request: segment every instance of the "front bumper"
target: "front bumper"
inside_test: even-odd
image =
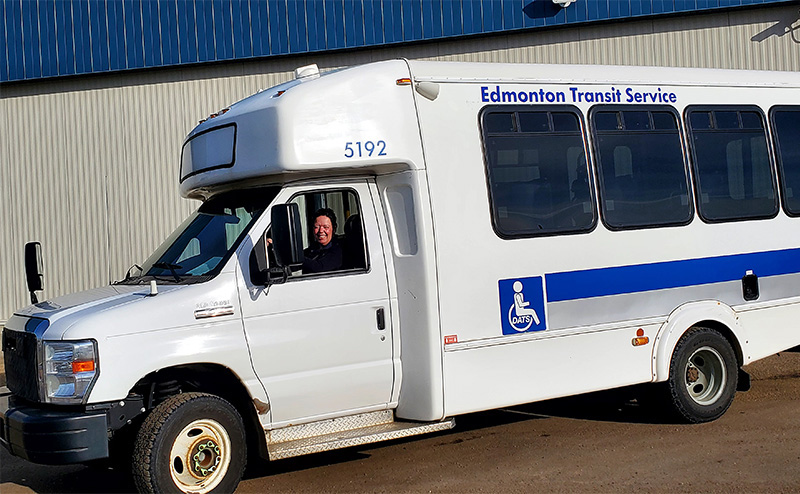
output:
[[[27,404],[16,404],[13,395],[4,392],[0,397],[0,442],[10,453],[35,463],[52,464],[64,464],[79,463],[108,457],[108,430],[107,417],[104,412],[97,413],[76,411],[64,411]]]

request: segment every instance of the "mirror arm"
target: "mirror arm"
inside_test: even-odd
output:
[[[272,267],[268,269],[266,278],[265,287],[273,284],[281,284],[285,283],[288,279],[290,275],[290,267],[286,266],[282,266],[280,267]]]

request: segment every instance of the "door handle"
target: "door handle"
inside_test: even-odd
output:
[[[380,330],[384,330],[386,326],[385,321],[385,313],[384,308],[378,308],[376,312],[377,325],[377,329]]]

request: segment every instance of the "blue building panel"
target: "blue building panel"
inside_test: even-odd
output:
[[[159,22],[148,22],[159,19],[158,2],[142,1],[143,37],[143,42],[144,64],[146,67],[163,66],[162,55],[162,44],[159,29]]]
[[[423,33],[422,9],[421,0],[411,0],[411,12],[412,34],[411,38],[408,40],[413,40],[426,39]]]
[[[123,9],[125,32],[126,68],[139,68],[144,67],[144,51],[142,25],[141,1],[124,0],[123,3]],[[76,41],[76,67],[78,64],[78,55],[77,38]],[[78,74],[83,71],[77,70]]]
[[[288,28],[289,44],[289,51],[292,53],[300,53],[308,51],[308,26],[305,14],[305,9],[304,2],[296,1],[290,1],[287,5]]]
[[[289,27],[287,19],[287,0],[268,1],[269,15],[269,31],[271,47],[271,54],[276,55],[289,53],[289,48],[288,33]]]
[[[21,9],[22,21],[23,53],[24,73],[26,78],[37,78],[41,76],[40,39],[37,10],[37,5],[33,2],[22,2]]]
[[[5,8],[5,27],[7,44],[5,53],[4,54],[7,58],[8,76],[10,80],[21,80],[25,79],[23,55],[21,50],[22,46],[22,26],[21,3],[16,1],[12,1],[4,4]]]
[[[249,0],[234,0],[232,4],[234,45],[234,58],[250,58],[253,54],[253,48],[250,12],[250,4]]]
[[[98,72],[107,71],[110,69],[109,60],[109,46],[107,16],[104,2],[93,1],[90,5],[89,13],[90,19],[91,41],[92,65],[92,72]]]
[[[160,29],[162,44],[162,59],[164,65],[174,65],[180,63],[180,55],[179,40],[177,22],[177,0],[167,0],[159,3],[159,11]]]
[[[233,58],[232,31],[230,5],[229,1],[215,0],[212,2],[212,12],[214,39],[214,43],[216,51],[215,60],[228,60]]]
[[[109,66],[110,70],[121,70],[127,68],[127,59],[125,42],[124,17],[123,4],[116,2],[111,2],[106,4],[106,18],[108,30],[108,44]],[[61,73],[65,75],[73,72],[62,71]],[[63,51],[59,51],[59,58],[62,58]],[[64,2],[57,2],[57,7],[63,3]],[[60,28],[65,25],[59,24]]]
[[[57,28],[56,36],[57,52],[59,55],[58,59],[59,75],[65,75],[76,73],[75,60],[74,27],[72,21],[72,6],[70,2],[65,1],[56,3],[55,15]],[[125,69],[125,65],[110,68],[114,69]]]
[[[327,49],[339,48],[343,48],[347,47],[344,20],[344,0],[335,0],[329,3],[326,2],[326,16],[332,19],[333,23],[332,31],[329,31]]]
[[[429,38],[434,39],[441,38],[443,34],[443,15],[442,0],[432,0],[429,2],[423,2],[423,12],[429,12],[429,16],[423,19],[424,24],[427,20],[430,24],[430,29],[426,29],[426,34]]]
[[[305,3],[306,16],[308,27],[308,47],[309,51],[318,51],[326,49],[325,7],[324,2],[314,1]]]
[[[380,4],[377,2],[364,2],[362,7],[363,9],[364,43],[365,46],[375,46],[378,34],[375,23],[375,10],[380,10]]]
[[[42,77],[58,76],[58,64],[55,37],[55,21],[54,4],[40,3],[38,6],[38,20],[40,28]]]
[[[197,61],[197,47],[196,26],[195,13],[193,5],[179,0],[176,5],[177,29],[177,37],[180,63],[189,63]]]
[[[494,32],[503,30],[502,2],[496,2],[492,0],[482,0],[483,26],[483,30],[487,32]]]
[[[216,59],[213,32],[213,10],[211,2],[198,2],[194,4],[194,11],[196,27],[197,57],[198,62],[212,61]]]
[[[324,51],[428,40],[575,24],[768,4],[787,3],[797,0],[577,0],[567,8],[561,8],[549,0],[0,0],[0,43],[0,83],[70,75]]]
[[[384,43],[393,43],[402,41],[402,21],[399,16],[400,8],[400,3],[396,4],[391,0],[381,0],[382,30],[383,28]],[[398,16],[394,16],[395,7],[397,8]]]
[[[266,2],[258,1],[251,4],[251,25],[253,29],[254,56],[267,56],[271,54],[271,42],[269,34],[269,16],[268,5]]]
[[[93,71],[91,46],[91,32],[89,12],[89,3],[77,0],[73,0],[72,5],[72,10],[74,29],[73,33],[75,44],[75,52],[76,72],[81,73],[90,73]]]
[[[456,11],[460,12],[460,8],[457,8],[454,1],[446,0],[442,4],[442,37],[448,37],[460,34],[460,29],[457,33],[457,27],[458,25],[456,15]],[[458,17],[460,20],[460,13]]]
[[[0,57],[5,57],[0,60],[0,81],[8,80],[9,76],[8,69],[8,54],[7,50],[8,44],[8,39],[6,36],[6,31],[5,27],[6,23],[6,4],[0,1]]]
[[[346,14],[345,20],[352,19],[352,26],[353,36],[348,38],[348,46],[360,47],[365,46],[365,22],[363,5],[359,2],[352,2],[352,8],[349,15]],[[347,10],[347,3],[345,6]]]

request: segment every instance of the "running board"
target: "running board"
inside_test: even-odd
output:
[[[380,411],[332,419],[273,430],[266,432],[268,453],[271,460],[280,459],[400,438],[450,429],[455,426],[455,420],[451,418],[440,422],[395,422],[392,410]]]

